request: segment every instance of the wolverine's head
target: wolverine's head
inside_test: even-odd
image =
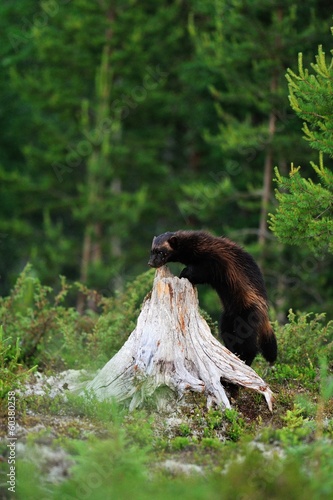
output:
[[[153,238],[152,246],[149,260],[148,265],[155,268],[158,268],[164,265],[172,259],[175,249],[174,240],[176,240],[174,232],[167,232],[165,233]]]

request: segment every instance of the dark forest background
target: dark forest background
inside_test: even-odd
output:
[[[268,213],[275,213],[277,202],[274,195],[274,167],[287,176],[291,165],[301,165],[304,177],[314,177],[310,162],[319,156],[302,137],[302,121],[289,106],[287,68],[297,72],[297,54],[302,51],[305,68],[313,61],[320,45],[331,47],[332,5],[324,1],[169,1],[165,0],[119,1],[58,0],[10,2],[3,0],[0,7],[1,40],[0,109],[1,144],[0,155],[0,294],[7,295],[28,261],[42,283],[59,290],[59,274],[110,296],[147,269],[149,249],[154,235],[178,229],[206,229],[237,241],[253,254],[263,269],[274,316],[283,321],[289,309],[325,312],[332,319],[333,269],[331,256],[311,252],[306,245],[294,246],[280,242],[268,227]],[[214,315],[216,309],[213,294],[206,290],[202,298],[205,308]],[[87,305],[80,296],[76,305],[81,312]]]

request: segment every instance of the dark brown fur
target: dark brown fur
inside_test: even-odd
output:
[[[251,255],[244,251],[239,245],[224,237],[215,237],[204,231],[178,231],[165,233],[153,239],[149,265],[153,267],[159,267],[169,262],[179,262],[186,265],[180,276],[189,279],[193,285],[206,283],[212,286],[218,294],[223,305],[223,311],[220,323],[220,330],[222,339],[226,347],[250,365],[260,350],[268,362],[274,362],[277,355],[277,345],[275,336],[269,321],[268,314],[267,295],[261,271]]]

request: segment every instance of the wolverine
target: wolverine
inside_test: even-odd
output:
[[[263,277],[261,272],[253,257],[237,244],[225,237],[216,237],[205,231],[190,231],[180,230],[175,232],[167,232],[158,236],[153,239],[150,257],[148,264],[152,267],[158,268],[170,262],[179,262],[187,266],[181,271],[180,278],[187,278],[193,285],[202,284],[209,284],[217,293],[223,306],[223,310],[219,324],[219,328],[222,340],[227,348],[250,366],[259,351],[269,363],[273,363],[277,356],[277,341],[269,321],[267,295]]]

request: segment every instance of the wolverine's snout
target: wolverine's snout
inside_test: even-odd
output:
[[[151,256],[148,262],[148,264],[150,267],[157,268],[161,266],[162,264],[156,261],[158,260],[153,256]]]
[[[164,265],[166,260],[159,255],[151,255],[149,260],[148,263],[149,266],[154,268],[158,268]]]

